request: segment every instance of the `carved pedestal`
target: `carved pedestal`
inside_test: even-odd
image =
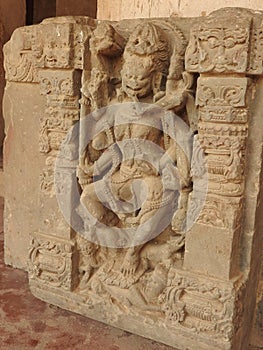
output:
[[[182,18],[129,20],[118,22],[97,22],[86,17],[64,17],[46,20],[38,25],[17,30],[5,48],[5,69],[8,82],[4,100],[7,129],[5,152],[6,201],[5,212],[5,256],[8,264],[28,269],[30,288],[35,296],[61,307],[181,349],[247,349],[255,307],[262,249],[262,160],[263,42],[263,14],[242,9],[218,10],[208,17],[188,19]]]

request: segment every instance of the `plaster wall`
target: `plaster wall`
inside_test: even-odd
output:
[[[56,3],[56,15],[59,16],[66,16],[70,15],[79,16],[88,16],[94,18],[96,17],[97,4],[97,0],[91,0],[93,1],[88,0],[82,1],[84,0],[57,0]]]
[[[189,17],[204,16],[215,10],[225,7],[244,7],[256,10],[263,10],[263,4],[262,0],[225,0],[211,1],[197,0],[193,1],[185,0],[115,0],[114,2],[105,0],[98,0],[98,8],[97,19],[114,20],[129,19],[133,18],[150,17],[163,17],[178,16]]]

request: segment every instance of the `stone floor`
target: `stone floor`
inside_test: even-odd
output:
[[[0,238],[0,350],[26,350],[35,349],[64,350],[68,349],[75,350],[172,350],[172,348],[114,328],[70,312],[66,311],[45,303],[35,298],[30,292],[28,287],[27,274],[23,271],[11,268],[4,265],[3,258],[3,229],[1,229]],[[3,200],[0,197],[0,206],[1,216],[0,223],[3,228],[2,221]]]

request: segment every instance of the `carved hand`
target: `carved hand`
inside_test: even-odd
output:
[[[186,92],[184,91],[179,93],[175,91],[173,93],[171,92],[167,94],[156,102],[156,106],[157,105],[166,110],[179,109],[183,108],[186,98]]]

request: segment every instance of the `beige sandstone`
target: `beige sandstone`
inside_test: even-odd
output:
[[[8,264],[28,269],[30,289],[34,295],[48,302],[109,324],[173,346],[179,349],[203,350],[220,349],[247,350],[256,302],[256,291],[260,277],[260,264],[262,252],[262,122],[261,118],[263,86],[262,43],[262,13],[238,9],[218,10],[209,17],[129,20],[117,22],[100,22],[84,17],[65,17],[45,20],[42,24],[17,30],[5,48],[5,63],[7,86],[4,102],[7,135],[4,153],[5,176],[7,187],[5,198],[5,259]],[[148,192],[144,191],[141,180],[147,185]]]
[[[25,25],[26,9],[26,0],[12,0],[8,1],[0,1],[0,23],[1,21],[0,30],[0,45],[1,49],[0,58],[0,102],[3,98],[5,84],[3,67],[2,48],[3,44],[7,42],[10,39],[11,35],[15,29],[24,25]],[[4,136],[4,122],[2,114],[2,102],[1,101],[0,105],[0,147],[2,147]]]

